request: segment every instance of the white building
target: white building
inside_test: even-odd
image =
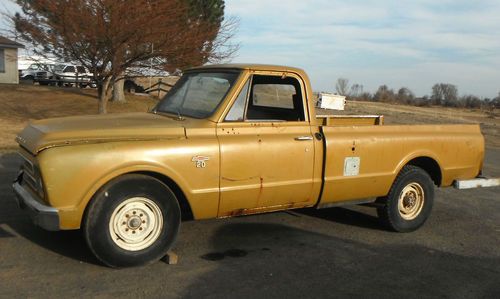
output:
[[[0,36],[0,83],[6,83],[17,84],[19,83],[18,62],[18,48],[24,48],[24,45],[8,39],[4,37]]]

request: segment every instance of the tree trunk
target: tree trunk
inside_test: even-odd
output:
[[[126,100],[124,92],[124,79],[119,79],[114,82],[113,87],[112,101],[117,102],[123,103],[127,101]]]
[[[109,98],[109,90],[110,82],[111,78],[106,78],[103,82],[101,87],[97,90],[99,90],[99,104],[98,108],[99,114],[106,114],[107,112],[107,105]]]

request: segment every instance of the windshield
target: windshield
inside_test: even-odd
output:
[[[171,113],[181,116],[187,116],[197,118],[205,118],[213,114],[215,110],[231,88],[236,80],[239,74],[238,72],[191,72],[182,76],[174,86],[157,105],[153,111]]]
[[[63,70],[65,66],[64,64],[57,64],[59,65],[55,65],[53,69],[55,69],[53,70],[59,72]]]

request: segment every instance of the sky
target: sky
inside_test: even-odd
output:
[[[259,63],[288,65],[302,68],[308,72],[315,91],[334,91],[337,78],[348,78],[351,84],[362,84],[365,91],[373,92],[384,83],[397,91],[401,87],[408,87],[418,96],[430,95],[432,86],[436,83],[450,83],[457,86],[461,95],[472,94],[482,97],[496,97],[500,91],[500,0],[343,0],[283,0],[279,1],[259,0],[226,0],[226,15],[239,18],[239,28],[233,40],[240,44],[240,49],[232,61],[236,63]],[[0,11],[15,10],[15,5],[6,0],[0,0]],[[0,22],[0,29],[6,29],[6,22]]]
[[[299,67],[307,71],[315,91],[335,91],[335,81],[340,77],[349,79],[351,84],[362,84],[365,91],[375,92],[379,85],[385,84],[396,90],[403,86],[411,89],[417,96],[430,95],[432,86],[436,83],[449,83],[457,85],[460,95],[472,94],[484,97],[496,97],[500,91],[500,0],[465,0],[352,0],[348,1],[326,0],[286,0],[279,1],[257,0],[228,0],[226,4],[226,15],[238,17],[240,24],[235,39],[241,47],[233,62],[246,62],[279,64]]]

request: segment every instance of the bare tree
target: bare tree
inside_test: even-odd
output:
[[[367,92],[362,92],[364,93],[361,93],[357,99],[361,101],[373,101],[373,95],[371,93]]]
[[[451,84],[444,83],[435,84],[432,88],[432,94],[431,99],[435,105],[456,106],[458,105],[458,90],[456,86]]]
[[[218,29],[207,32],[204,42],[198,45],[196,54],[199,56],[199,61],[192,61],[189,66],[200,65],[209,62],[219,62],[229,57],[228,53],[224,51],[214,52],[213,49],[222,46],[227,47],[227,43],[236,28],[237,20],[233,18],[224,23],[224,13],[225,5],[224,0],[184,0],[188,6],[188,16],[191,22],[211,25]],[[133,70],[121,75],[114,81],[112,101],[125,102],[125,95],[123,90],[125,79],[140,75],[140,70]],[[171,71],[177,71],[176,66],[170,66],[164,67],[165,59],[153,59],[146,62],[149,65],[142,65],[143,68],[147,66],[149,75],[156,72],[162,74],[161,70],[168,69]],[[230,54],[238,48],[231,44]],[[222,25],[225,29],[224,33],[221,31]],[[221,52],[224,55],[216,55]],[[154,66],[155,70],[151,70]]]
[[[500,109],[500,92],[499,92],[497,97],[493,99],[490,103],[490,105],[491,109]]]
[[[32,44],[36,53],[43,55],[51,55],[63,60],[79,62],[93,73],[98,86],[99,102],[99,113],[105,113],[113,83],[130,67],[141,67],[149,59],[158,58],[163,69],[174,71],[184,68],[230,57],[238,47],[230,43],[236,24],[230,20],[218,24],[204,19],[202,14],[193,14],[189,1],[169,0],[136,0],[132,1],[110,0],[15,0],[23,8],[23,13],[11,16],[13,22],[22,39]]]
[[[399,89],[397,95],[397,102],[404,104],[412,104],[414,103],[415,95],[409,88],[403,87]]]
[[[339,95],[346,96],[348,95],[349,87],[349,80],[345,78],[338,78],[337,82],[336,83],[336,90]]]
[[[478,97],[473,95],[465,95],[461,97],[458,103],[459,108],[460,107],[473,108],[482,108],[483,104],[487,103]]]
[[[374,96],[374,100],[380,102],[394,102],[396,98],[396,97],[393,90],[391,89],[386,85],[381,85],[378,89]]]
[[[356,99],[360,97],[363,93],[363,85],[359,84],[356,83],[351,86],[349,94],[350,97]]]
[[[114,102],[118,102],[122,103],[126,102],[125,94],[124,93],[124,89],[125,75],[122,73],[117,77],[113,83],[112,94],[112,99],[110,99]]]

